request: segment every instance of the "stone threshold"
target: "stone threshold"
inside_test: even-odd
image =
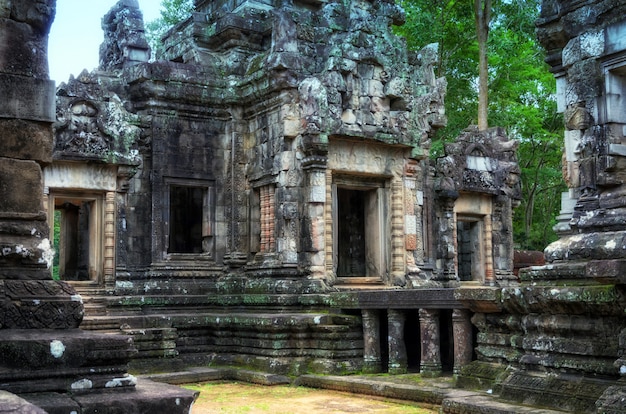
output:
[[[433,406],[441,406],[441,413],[454,414],[531,414],[556,414],[568,412],[515,404],[498,400],[497,396],[484,392],[466,390],[454,388],[450,381],[440,378],[422,378],[418,384],[412,384],[402,375],[367,376],[363,375],[340,376],[324,375],[304,375],[294,378],[278,375],[234,368],[213,368],[197,367],[178,372],[140,376],[152,381],[178,384],[233,380],[263,385],[292,385],[331,390],[422,403]]]

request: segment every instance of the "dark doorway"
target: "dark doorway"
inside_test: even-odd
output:
[[[404,331],[405,345],[406,347],[408,368],[409,372],[420,372],[421,352],[421,339],[419,317],[419,311],[415,309],[416,310],[407,310]]]
[[[59,279],[71,281],[85,281],[90,280],[90,236],[92,212],[95,202],[91,200],[80,200],[56,199],[53,230],[54,243],[57,251],[53,265],[53,274]]]
[[[458,220],[457,225],[458,273],[460,281],[479,281],[483,279],[483,265],[482,244],[483,240],[482,227],[482,221],[464,221]]]
[[[366,191],[337,188],[338,207],[338,256],[337,277],[348,277],[353,276],[362,277],[366,276],[366,251],[365,228],[365,211]]]
[[[439,314],[440,336],[440,351],[441,355],[442,371],[446,373],[452,373],[454,366],[454,338],[452,320],[452,310],[448,309],[442,309]]]

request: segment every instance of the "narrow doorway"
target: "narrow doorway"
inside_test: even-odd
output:
[[[457,222],[457,246],[458,274],[460,281],[482,281],[484,277],[483,237],[482,221],[476,219],[472,220],[465,220],[459,219]]]
[[[366,254],[365,231],[365,207],[366,191],[338,188],[337,190],[338,204],[338,256],[337,277],[366,277]]]
[[[96,246],[98,219],[97,221],[98,208],[96,199],[74,198],[63,198],[59,197],[54,199],[54,208],[52,228],[55,255],[52,268],[53,278],[70,281],[88,281],[98,279],[98,252]]]
[[[172,185],[170,189],[170,195],[169,238],[168,253],[203,253],[203,214],[205,207],[205,189],[200,187],[180,186]]]
[[[355,279],[364,278],[381,281],[387,270],[386,257],[386,219],[384,215],[384,188],[380,186],[360,186],[336,187],[333,217],[336,224],[334,232],[334,250],[336,274],[340,278]]]

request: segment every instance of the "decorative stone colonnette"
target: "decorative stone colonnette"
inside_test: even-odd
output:
[[[333,302],[347,309],[359,309],[362,317],[364,345],[363,354],[363,371],[370,373],[387,372],[391,374],[405,374],[409,368],[407,356],[407,346],[419,346],[419,372],[426,376],[439,376],[442,372],[441,337],[440,314],[446,310],[450,316],[450,320],[444,320],[445,328],[451,330],[452,356],[453,373],[459,373],[462,367],[471,362],[473,349],[473,331],[469,311],[463,308],[454,298],[454,289],[420,289],[403,291],[388,290],[353,292],[345,292],[337,295]],[[416,309],[419,321],[419,343],[405,341],[407,314],[415,315]],[[388,338],[380,338],[386,332]],[[381,325],[386,325],[386,330],[381,329]],[[382,360],[385,353],[387,361]],[[388,349],[381,349],[385,344]]]

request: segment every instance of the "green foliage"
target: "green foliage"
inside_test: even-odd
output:
[[[521,141],[518,154],[521,170],[523,200],[514,217],[514,240],[519,248],[541,250],[557,237],[551,229],[560,210],[560,194],[565,188],[561,173],[562,139],[562,118],[556,113],[555,82],[544,59],[545,53],[536,40],[534,23],[539,13],[540,0],[494,0],[488,47],[489,73],[489,125],[505,127],[510,137]],[[418,50],[430,43],[439,42],[440,60],[437,70],[439,76],[445,76],[448,82],[448,89],[445,103],[448,125],[439,131],[433,142],[432,157],[441,156],[444,142],[453,141],[465,127],[476,123],[478,94],[478,51],[472,0],[399,0],[407,15],[407,23],[397,29],[398,34],[405,36],[410,48]]]
[[[161,0],[161,16],[155,20],[151,21],[146,24],[146,36],[152,50],[153,57],[159,56],[161,48],[161,38],[167,31],[178,23],[188,18],[194,9],[194,0]]]

